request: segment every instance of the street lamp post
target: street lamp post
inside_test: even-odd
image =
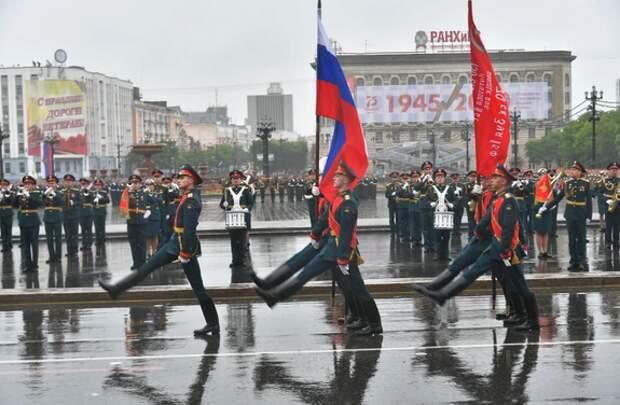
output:
[[[511,123],[513,131],[513,167],[518,167],[518,126],[519,120],[521,116],[520,112],[515,108],[511,115]]]
[[[436,158],[437,160],[437,152],[435,134],[433,128],[434,127],[429,127],[428,130],[428,139],[431,144],[431,161],[433,165],[437,165]]]
[[[588,107],[588,111],[591,111],[593,113],[589,119],[592,123],[592,167],[596,169],[596,121],[600,119],[597,112],[596,107],[597,101],[603,99],[603,91],[597,91],[595,86],[592,86],[592,90],[588,96],[587,90],[585,93],[585,97],[586,101],[590,101],[591,103]]]
[[[461,135],[462,139],[465,143],[466,151],[466,171],[469,172],[470,170],[470,152],[469,148],[470,136],[471,124],[468,122],[466,122],[463,127],[461,131]]]
[[[51,153],[50,165],[51,164],[50,170],[50,174],[53,175],[55,174],[55,167],[54,160],[55,154],[55,150],[54,146],[60,141],[55,137],[54,138],[53,132],[50,131],[49,133],[44,136],[44,138],[43,142],[46,144],[50,145]]]
[[[10,136],[8,129],[9,128],[5,125],[6,126],[0,127],[0,178],[4,178],[4,163],[3,159],[4,155],[4,149],[3,144],[4,140],[8,139]]]
[[[272,121],[266,118],[265,118],[258,123],[256,128],[257,132],[256,136],[262,140],[263,152],[263,173],[266,177],[270,177],[269,168],[268,143],[272,133],[276,129]]]

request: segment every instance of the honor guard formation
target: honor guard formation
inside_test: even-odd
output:
[[[523,272],[522,261],[535,253],[538,260],[549,260],[548,239],[556,235],[558,213],[562,205],[568,235],[569,271],[587,271],[586,242],[586,222],[592,219],[593,204],[597,205],[606,249],[620,249],[620,183],[618,162],[611,162],[603,172],[589,173],[579,161],[564,169],[519,170],[498,165],[494,174],[485,178],[476,172],[450,173],[426,160],[418,170],[388,173],[384,187],[389,227],[393,240],[432,255],[434,261],[445,264],[445,269],[428,285],[414,285],[413,289],[441,305],[458,294],[483,274],[490,274],[501,284],[507,305],[502,319],[505,326],[523,330],[538,329],[536,297],[528,287]],[[35,178],[25,175],[19,184],[0,179],[0,228],[3,252],[8,255],[13,247],[13,220],[17,215],[23,272],[35,272],[39,266],[38,238],[42,215],[49,263],[71,260],[81,251],[102,247],[106,240],[106,221],[109,205],[116,206],[125,217],[131,257],[127,275],[113,284],[101,279],[99,283],[113,299],[140,282],[150,273],[173,262],[180,263],[202,310],[205,326],[196,330],[196,335],[219,334],[218,313],[203,284],[197,259],[201,253],[201,244],[196,232],[203,205],[201,190],[202,178],[190,165],[182,165],[175,176],[167,176],[156,168],[147,179],[132,174],[125,182],[75,177],[68,173],[60,179],[52,175],[38,185]],[[331,272],[344,298],[347,316],[343,321],[345,329],[353,334],[370,335],[383,333],[381,318],[374,299],[364,284],[362,252],[358,243],[357,224],[360,200],[376,199],[378,180],[374,177],[356,178],[354,171],[341,161],[332,180],[338,195],[331,203],[321,194],[315,169],[299,177],[254,177],[235,168],[223,183],[219,207],[224,211],[224,225],[230,236],[232,274],[242,274],[232,282],[255,282],[257,295],[270,307],[293,296],[309,281],[326,272]],[[257,200],[285,203],[289,201],[304,202],[308,209],[310,237],[308,244],[265,277],[259,277],[252,269],[250,254],[251,215]],[[467,231],[468,243],[455,257],[450,257],[450,239],[461,237],[461,228]],[[535,251],[528,246],[529,235],[534,235]]]

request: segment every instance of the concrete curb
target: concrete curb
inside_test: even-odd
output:
[[[137,287],[122,295],[120,300],[111,301],[105,292],[97,288],[29,291],[25,290],[0,292],[0,309],[21,309],[27,306],[47,307],[52,306],[121,306],[143,304],[182,303],[195,303],[195,298],[190,288],[186,286],[162,286],[158,287]],[[593,272],[587,273],[553,274],[530,274],[526,277],[530,287],[536,291],[548,291],[559,292],[579,290],[592,291],[603,289],[620,288],[620,272]],[[412,283],[428,283],[431,278],[403,278],[399,279],[384,279],[368,280],[366,283],[370,291],[377,296],[405,296],[414,294],[410,287]],[[253,284],[236,284],[228,286],[207,287],[209,294],[217,301],[257,300]],[[295,298],[326,298],[331,296],[331,281],[317,281],[309,283],[297,294]],[[491,290],[491,278],[486,276],[480,278],[465,291],[469,295],[489,295]],[[501,287],[498,286],[498,293],[501,294]]]

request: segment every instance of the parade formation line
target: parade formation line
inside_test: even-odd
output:
[[[569,346],[590,346],[600,344],[620,344],[620,339],[603,339],[599,340],[586,340],[543,342],[534,342],[502,343],[447,345],[425,346],[413,346],[378,348],[343,348],[304,350],[267,351],[249,352],[207,353],[196,353],[165,355],[131,356],[111,356],[45,359],[31,360],[0,360],[0,365],[39,364],[85,362],[114,361],[112,362],[154,360],[169,360],[210,357],[219,358],[252,357],[257,357],[267,355],[280,356],[326,354],[366,352],[413,352],[417,355],[424,355],[426,351],[439,350],[460,350],[492,348],[533,346],[544,347]]]

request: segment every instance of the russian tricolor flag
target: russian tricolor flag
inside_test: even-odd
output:
[[[364,176],[368,166],[368,155],[364,135],[352,95],[344,74],[331,45],[321,21],[321,12],[319,7],[318,16],[317,78],[316,115],[326,117],[335,120],[335,126],[327,159],[322,175],[322,179],[319,186],[322,193],[329,201],[333,200],[337,193],[333,186],[333,176],[338,165],[342,160],[357,175],[351,187],[356,185],[360,178]]]
[[[52,145],[47,142],[41,142],[41,163],[40,167],[41,171],[41,177],[44,179],[53,174],[54,170],[53,165],[53,156]]]

